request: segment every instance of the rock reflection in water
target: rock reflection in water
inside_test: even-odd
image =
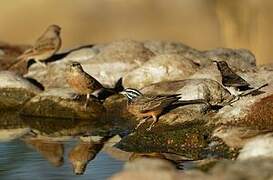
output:
[[[16,146],[18,142],[23,142],[22,145],[26,144],[26,150],[29,151],[34,150],[38,152],[38,156],[47,161],[53,167],[58,167],[61,169],[69,169],[77,175],[85,173],[86,167],[90,161],[94,159],[104,146],[104,144],[109,138],[108,134],[112,127],[111,123],[105,122],[74,119],[55,119],[45,118],[23,117],[19,115],[19,113],[13,111],[11,112],[0,112],[0,142],[8,142],[8,146],[10,140],[19,139],[15,143]],[[30,160],[31,164],[27,165],[34,168],[36,159],[34,154],[31,153]],[[100,171],[101,176],[106,176],[103,172],[104,167],[99,171],[90,172],[98,175]],[[100,156],[98,161],[102,161],[106,158],[105,154]],[[7,146],[3,144],[0,151],[4,151],[9,147]],[[115,171],[115,167],[109,169],[110,172]],[[68,159],[68,163],[64,163],[66,158]],[[90,136],[90,134],[98,135],[100,136]],[[97,168],[95,163],[92,168]],[[67,165],[72,163],[72,168]],[[17,156],[21,156],[21,154],[13,154]],[[3,161],[5,161],[6,157],[3,157]],[[28,173],[30,169],[25,169]],[[32,159],[32,155],[34,155],[34,159]]]
[[[27,138],[29,139],[25,139],[24,142],[29,145],[30,145],[36,150],[46,159],[53,165],[57,167],[63,165],[64,159],[63,154],[64,156],[64,147],[63,143],[56,141],[52,141],[44,139],[37,139]]]

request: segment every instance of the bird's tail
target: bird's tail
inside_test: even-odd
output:
[[[119,78],[117,82],[115,84],[113,88],[106,88],[106,87],[101,90],[103,91],[100,91],[98,95],[98,99],[103,100],[110,96],[114,94],[116,94],[124,90],[124,87],[122,83],[122,78]]]
[[[195,99],[191,100],[180,100],[174,103],[176,105],[182,105],[197,104],[204,104],[208,106],[211,106],[211,104],[207,101],[203,99]]]
[[[26,51],[22,53],[22,54],[15,58],[18,60],[14,62],[15,63],[10,64],[8,68],[6,69],[11,70],[16,69],[19,65],[20,67],[22,63],[27,61],[27,56],[26,55],[28,54],[29,50],[26,50]]]

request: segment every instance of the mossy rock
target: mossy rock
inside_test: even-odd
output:
[[[121,149],[125,151],[143,153],[151,152],[170,153],[178,154],[183,156],[189,159],[195,160],[196,159],[200,159],[203,151],[205,147],[207,147],[210,134],[210,128],[208,128],[202,120],[195,120],[197,121],[188,122],[182,125],[162,128],[156,130],[148,131],[143,130],[139,130],[122,139],[116,146]]]
[[[25,89],[21,88],[1,88],[0,91],[0,109],[17,109],[19,108],[26,102],[36,95],[36,94]]]
[[[64,89],[58,88],[60,89],[51,89],[40,94],[36,96],[26,103],[22,109],[21,114],[25,116],[45,117],[54,118],[58,118],[81,119],[87,119],[96,121],[99,119],[104,119],[106,111],[104,107],[101,102],[94,98],[91,98],[86,109],[84,108],[85,100],[82,99],[78,100],[73,100],[73,92],[69,89]]]

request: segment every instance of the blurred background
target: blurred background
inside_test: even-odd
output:
[[[57,24],[62,27],[63,49],[86,44],[110,42],[119,39],[152,40],[163,40],[180,41],[194,48],[202,50],[210,49],[218,47],[239,48],[246,48],[251,50],[255,55],[259,64],[273,63],[272,51],[273,43],[272,33],[273,33],[273,0],[76,0],[1,0],[0,13],[0,41],[16,44],[32,44],[36,40],[49,24]]]

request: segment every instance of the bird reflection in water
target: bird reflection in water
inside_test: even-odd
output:
[[[77,144],[70,150],[68,157],[69,160],[72,165],[74,174],[78,175],[82,175],[85,171],[86,167],[89,162],[95,158],[98,153],[103,147],[104,143],[105,143],[107,138],[103,138],[99,140],[92,140],[92,137],[83,137],[85,138],[81,138]]]

